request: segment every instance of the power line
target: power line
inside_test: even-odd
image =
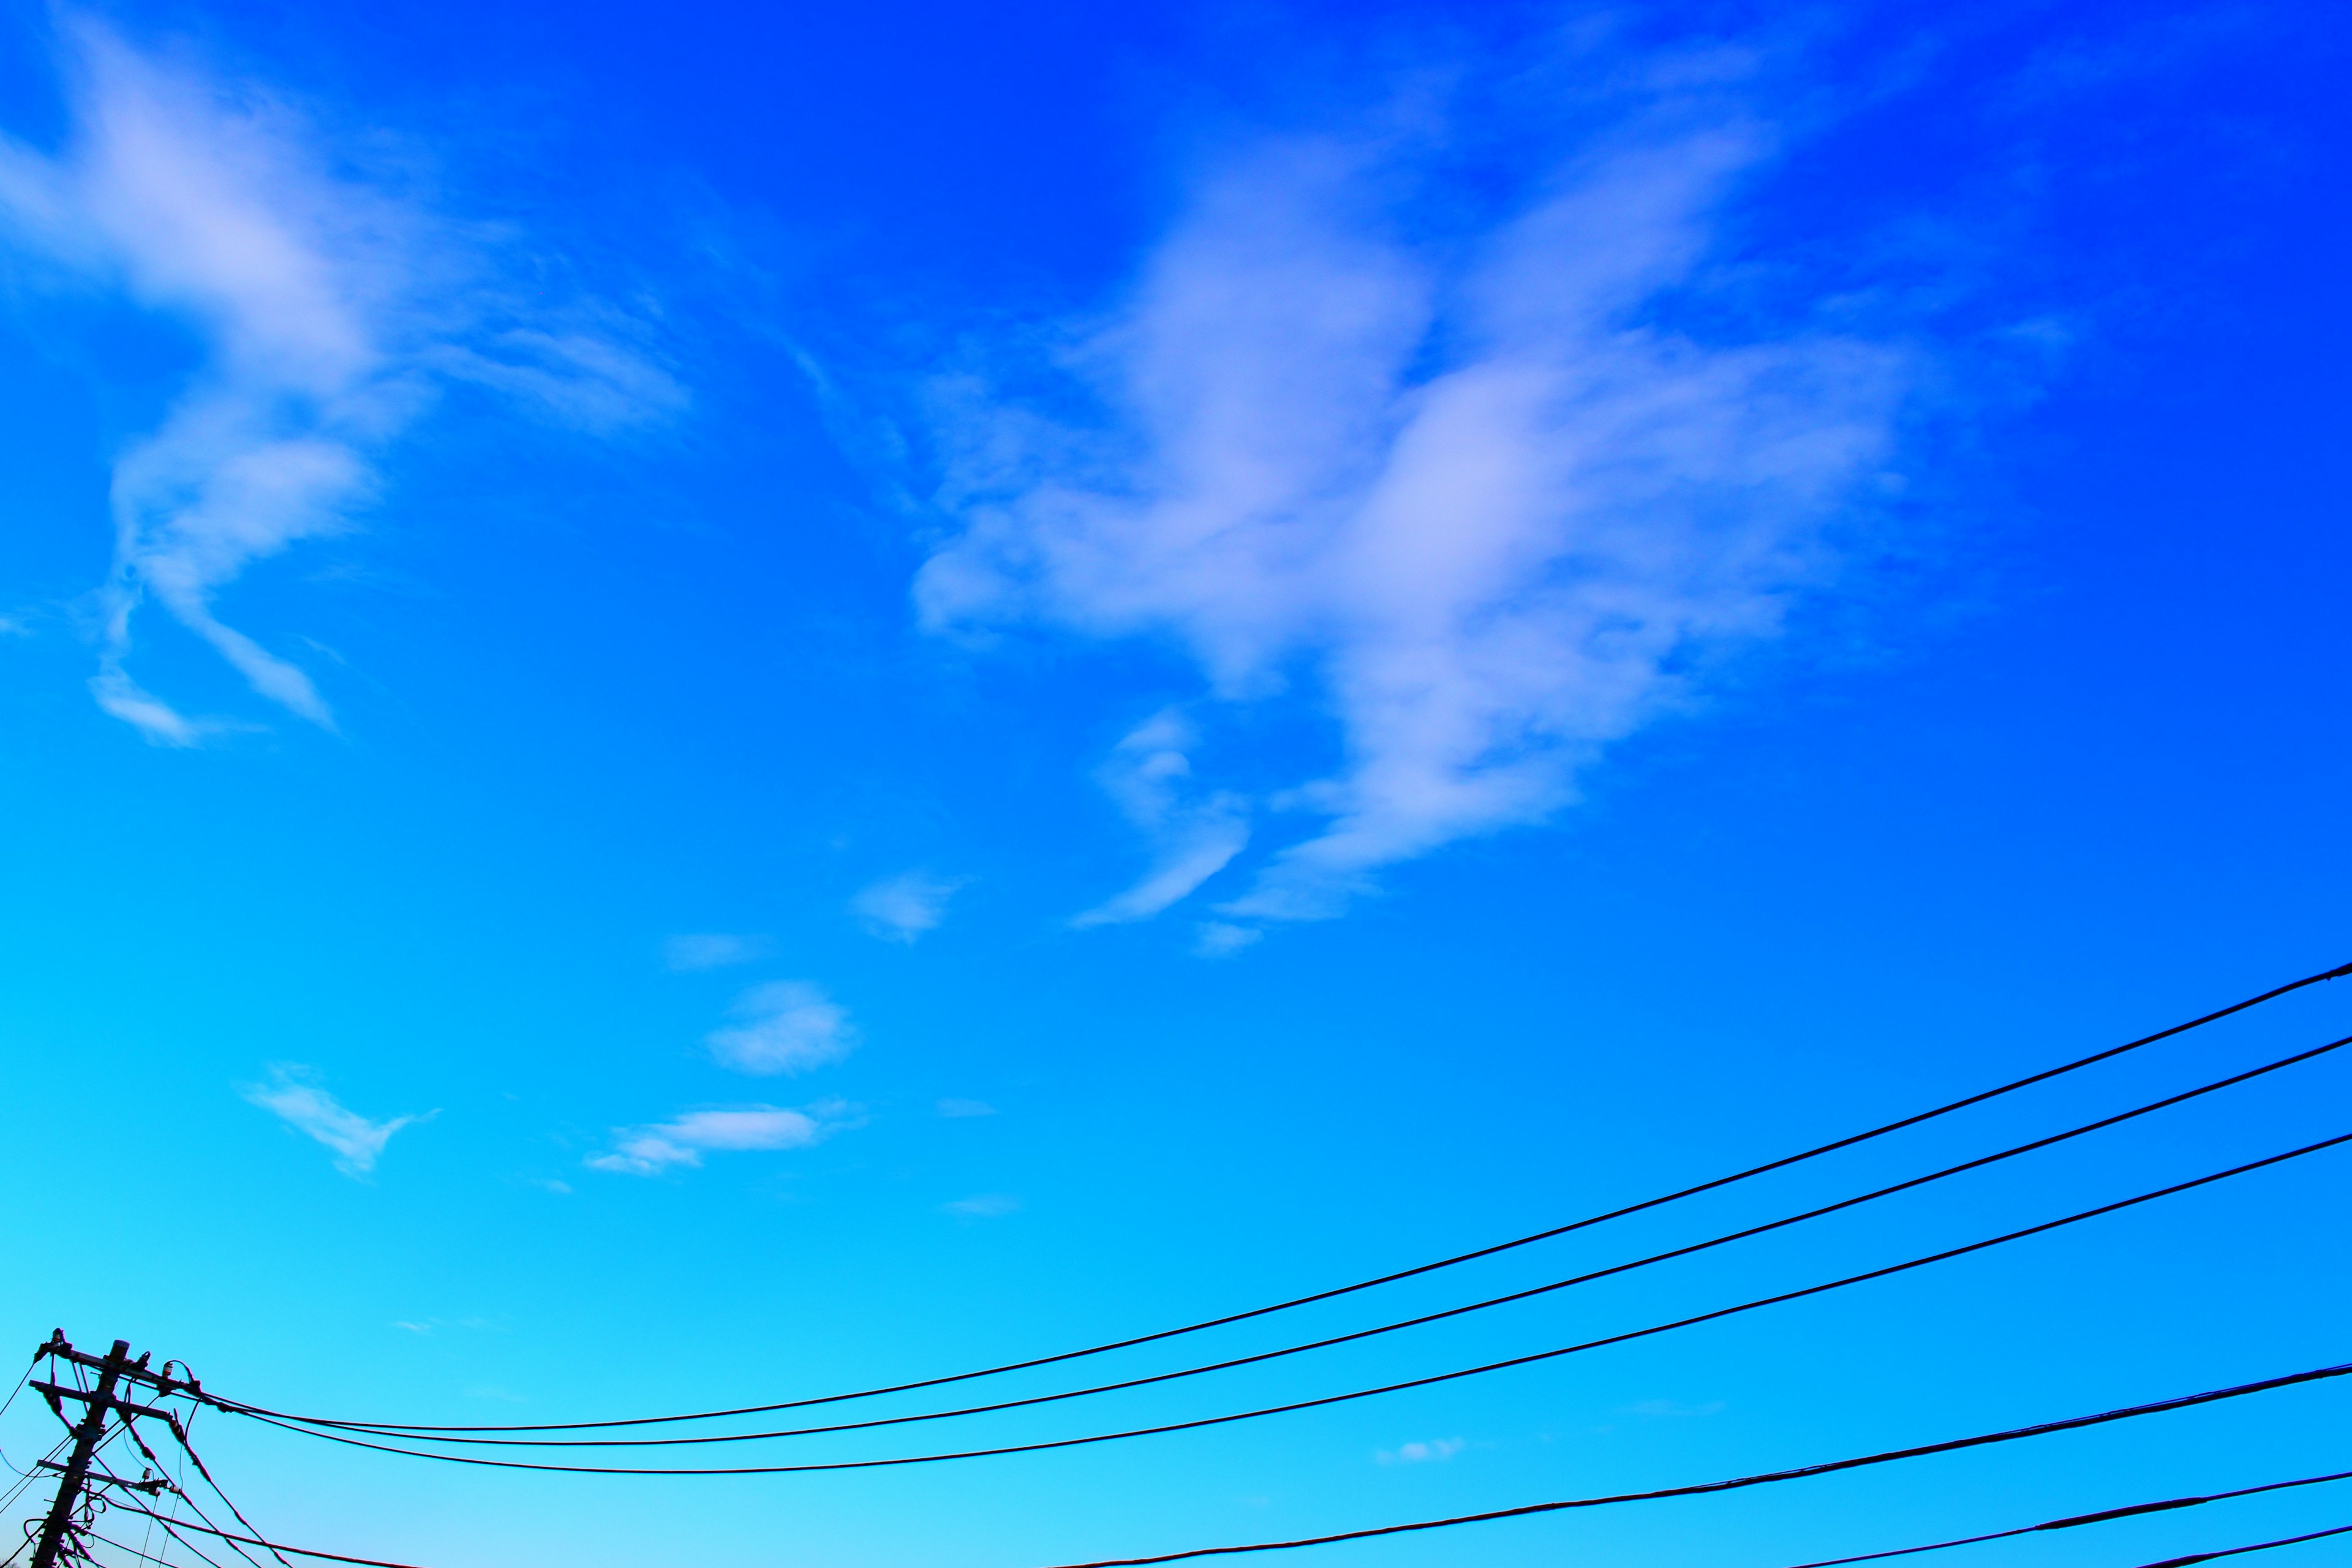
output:
[[[2352,1131],[2311,1144],[2011,1232],[1858,1274],[1614,1335],[1445,1373],[1247,1411],[1132,1429],[996,1447],[869,1459],[767,1466],[691,1468],[573,1466],[417,1450],[296,1426],[268,1416],[253,1417],[273,1426],[347,1446],[463,1465],[564,1473],[646,1476],[713,1476],[806,1473],[907,1466],[1052,1450],[1208,1427],[1339,1404],[1545,1362],[1567,1355],[1637,1340],[1891,1276],[2034,1236],[2255,1171],[2352,1142]]]
[[[0,1415],[4,1415],[8,1408],[13,1405],[14,1400],[29,1381],[32,1370],[39,1365],[43,1352],[37,1351],[31,1361],[4,1400],[0,1400]]]
[[[116,1550],[127,1552],[147,1563],[158,1564],[163,1568],[180,1568],[180,1565],[172,1563],[169,1559],[155,1556],[142,1549],[132,1547],[100,1534],[94,1529],[85,1532],[92,1539]],[[200,1559],[204,1555],[198,1552]]]
[[[279,1543],[255,1536],[240,1537],[212,1528],[179,1521],[176,1528],[215,1536],[230,1542],[263,1547],[274,1552],[287,1552],[304,1557],[359,1565],[362,1568],[417,1568],[413,1565],[341,1554]],[[133,1508],[128,1511],[140,1512],[149,1511]],[[150,1515],[160,1520],[161,1515]]]
[[[2323,1056],[2352,1043],[2347,1037],[2114,1115],[1854,1196],[1675,1248],[1488,1299],[1346,1333],[1187,1368],[1081,1388],[958,1408],[791,1429],[677,1437],[559,1438],[416,1436],[415,1439],[445,1446],[585,1448],[700,1446],[827,1435],[1000,1412],[1162,1384],[1368,1339],[1538,1297],[1688,1256],[1814,1219],[2084,1136]]]
[[[204,1395],[223,1409],[307,1426],[413,1436],[434,1433],[493,1433],[572,1431],[671,1424],[769,1413],[851,1401],[955,1384],[1076,1360],[1211,1330],[1334,1299],[1483,1258],[1686,1199],[1835,1152],[2068,1074],[2227,1017],[2314,984],[2352,973],[2352,963],[2302,978],[2166,1029],[1841,1139],[1655,1197],[1452,1257],[1250,1310],[1076,1350],[970,1371],[821,1396],[656,1416],[564,1423],[454,1426],[358,1421],[310,1416]]]
[[[2277,1548],[2352,1532],[2352,1524],[2291,1537],[2253,1543],[2238,1547],[2172,1558],[2144,1565],[2144,1568],[2181,1568],[2219,1559]]]
[[[1545,1502],[1504,1510],[1284,1541],[1201,1548],[1155,1555],[1064,1564],[1058,1568],[1129,1568],[1197,1558],[1293,1549],[1579,1509],[1704,1495],[1816,1477],[1914,1458],[1991,1446],[2200,1406],[2352,1374],[2352,1363],[2340,1363],[2273,1378],[2083,1415],[1802,1467],[1685,1486]],[[256,1537],[243,1538],[246,1543],[297,1555],[372,1568],[416,1568],[412,1565],[287,1545]],[[2131,1513],[2189,1505],[2187,1499],[2084,1516],[2030,1528],[2043,1529],[2093,1523]],[[2203,1501],[2352,1477],[2347,1472],[2211,1495]],[[2148,1568],[2171,1568],[2198,1559],[2183,1559]],[[218,1530],[203,1530],[203,1533],[229,1537]],[[124,1505],[130,1512],[149,1512],[133,1505]]]
[[[153,1521],[161,1524],[168,1535],[176,1542],[195,1556],[209,1568],[224,1568],[223,1564],[200,1549],[180,1533],[183,1529],[196,1529],[186,1521],[166,1519],[157,1516]],[[254,1561],[239,1545],[230,1542],[239,1562],[248,1563]]]
[[[174,1531],[174,1521],[161,1515],[150,1515],[146,1521],[150,1537],[156,1526],[160,1523],[169,1538],[193,1554],[208,1568],[228,1568],[185,1539],[177,1535]],[[255,1561],[240,1548],[236,1548],[237,1562],[249,1564]],[[107,1544],[135,1551],[136,1554],[144,1557],[149,1555],[143,1549],[124,1548],[122,1543],[108,1541]],[[81,1533],[103,1541],[107,1538],[97,1536],[94,1529],[85,1526]],[[133,1508],[132,1512],[144,1512]]]
[[[1560,1511],[1711,1494],[1832,1474],[1906,1459],[1990,1446],[2210,1404],[2271,1390],[2351,1374],[2350,1363],[2251,1384],[2082,1416],[1810,1466],[1693,1485],[1544,1502],[1508,1509],[1288,1540],[1192,1549],[1167,1553],[1056,1565],[1060,1568],[1128,1568],[1207,1557],[1290,1550]]]
[[[2062,1518],[2040,1523],[1940,1542],[1797,1564],[1793,1568],[1843,1568],[1847,1565],[1928,1552],[2038,1532],[2081,1527],[2281,1490],[2352,1479],[2352,1471],[2344,1471],[2201,1495],[2174,1498]]]
[[[215,1480],[199,1454],[194,1450],[185,1429],[175,1421],[171,1426],[182,1450],[195,1467],[200,1476],[236,1519],[250,1531],[258,1532]],[[187,1498],[190,1508],[209,1523],[209,1517],[192,1498]],[[280,1568],[292,1568],[279,1557]]]

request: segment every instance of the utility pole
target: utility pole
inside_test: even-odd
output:
[[[117,1340],[102,1359],[75,1350],[59,1330],[36,1352],[98,1372],[95,1388],[85,1390],[53,1382],[32,1384],[61,1419],[67,1419],[62,1400],[81,1400],[87,1407],[79,1422],[71,1423],[75,1442],[69,1458],[63,1465],[43,1460],[43,1467],[61,1471],[58,1489],[40,1532],[30,1568],[54,1568],[71,1544],[73,1518],[88,1482],[94,1455],[105,1437],[109,1417],[120,1415],[127,1430],[131,1416],[155,1416],[179,1428],[171,1412],[117,1397],[116,1389],[126,1381],[152,1387],[161,1394],[197,1392],[194,1379],[177,1379],[149,1371],[147,1353],[132,1362],[127,1342]],[[162,1478],[127,1483],[102,1479],[153,1496],[171,1485]]]
[[[32,1560],[32,1568],[53,1568],[67,1537],[68,1523],[85,1482],[91,1458],[113,1405],[113,1393],[124,1366],[130,1363],[130,1346],[119,1339],[100,1363],[100,1374],[83,1417],[75,1428],[75,1445],[63,1472]],[[51,1394],[54,1408],[57,1395]]]

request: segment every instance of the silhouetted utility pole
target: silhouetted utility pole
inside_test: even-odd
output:
[[[98,1372],[96,1386],[86,1390],[52,1382],[32,1383],[61,1419],[68,1419],[63,1401],[79,1400],[86,1406],[79,1422],[69,1422],[75,1437],[70,1456],[65,1462],[41,1461],[42,1467],[60,1470],[58,1488],[39,1535],[30,1568],[54,1568],[72,1540],[74,1517],[88,1482],[93,1458],[106,1436],[109,1417],[121,1416],[127,1430],[132,1416],[153,1416],[178,1428],[171,1412],[118,1398],[116,1391],[124,1382],[153,1387],[161,1394],[196,1391],[194,1380],[174,1379],[148,1370],[148,1354],[131,1361],[128,1342],[118,1340],[102,1359],[77,1351],[58,1330],[36,1353]],[[162,1478],[131,1482],[101,1476],[106,1484],[123,1486],[153,1496],[171,1485]]]

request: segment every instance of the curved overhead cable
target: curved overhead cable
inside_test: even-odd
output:
[[[345,1446],[461,1465],[562,1473],[645,1476],[726,1476],[805,1473],[898,1467],[1046,1451],[1202,1428],[1339,1404],[1549,1361],[1586,1351],[1634,1341],[1884,1278],[1987,1249],[2206,1185],[2352,1142],[2352,1131],[2311,1144],[2011,1232],[1841,1279],[1591,1341],[1444,1373],[1237,1413],[1081,1436],[977,1449],[866,1459],[780,1465],[696,1468],[587,1466],[481,1457],[414,1449],[297,1426],[264,1415],[252,1417],[268,1425]]]
[[[1483,1512],[1287,1540],[1193,1549],[1166,1553],[1055,1565],[1059,1568],[1134,1568],[1206,1557],[1290,1550],[1574,1510],[1711,1494],[1805,1479],[1912,1458],[1989,1446],[2200,1405],[2351,1373],[2352,1363],[2210,1392],[2053,1422],[1800,1468],[1679,1487],[1552,1501]],[[2185,1558],[2147,1568],[2170,1568],[2202,1558]]]
[[[956,1408],[789,1429],[673,1437],[576,1438],[418,1435],[408,1439],[442,1446],[583,1448],[701,1446],[826,1435],[1001,1412],[1162,1384],[1368,1339],[1552,1293],[1797,1225],[2084,1136],[2328,1054],[2352,1043],[2348,1037],[2068,1130],[1814,1208],[1658,1253],[1477,1301],[1341,1334],[1190,1367],[1080,1388]]]
[[[2190,1408],[2352,1373],[2352,1363],[2343,1363],[2269,1379],[2089,1415],[1802,1467],[1685,1486],[1552,1501],[1503,1510],[1291,1540],[1193,1549],[1155,1555],[1063,1564],[1057,1568],[1130,1568],[1205,1557],[1286,1550],[1580,1509],[1709,1494],[1806,1479],[1914,1458],[1986,1447]],[[2352,1472],[2340,1472],[2191,1498],[2175,1499],[2080,1515],[1992,1535],[1806,1564],[1801,1568],[1823,1568],[2033,1531],[2074,1527],[2270,1491],[2352,1478]],[[180,1521],[180,1528],[295,1555],[368,1568],[416,1568],[407,1564],[297,1547],[252,1536],[239,1538]],[[162,1521],[163,1516],[127,1504],[124,1510]],[[2147,1568],[2171,1568],[2198,1559],[2177,1559],[2170,1564],[2150,1564]]]
[[[2256,1495],[2352,1479],[2352,1471],[2343,1471],[2200,1495],[2174,1498],[2105,1510],[1978,1535],[1798,1564],[1793,1568],[1844,1568],[1851,1564],[1922,1553],[2032,1533],[2087,1526]]]
[[[562,1423],[465,1425],[437,1425],[362,1421],[310,1416],[205,1395],[206,1402],[237,1413],[309,1426],[407,1436],[436,1433],[503,1433],[574,1431],[661,1425],[772,1413],[937,1387],[1090,1357],[1265,1317],[1465,1264],[1664,1205],[1792,1166],[1912,1127],[2092,1066],[2225,1018],[2316,984],[2352,974],[2352,963],[2303,977],[2180,1024],[1887,1123],[1690,1186],[1521,1237],[1433,1261],[1249,1310],[1078,1349],[968,1371],[825,1395],[662,1415]]]
[[[2175,1557],[2147,1564],[2142,1568],[2188,1568],[2191,1565],[2352,1532],[2352,1524],[2294,1536],[2257,1542],[2237,1547]]]

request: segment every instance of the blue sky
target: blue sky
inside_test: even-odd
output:
[[[2344,29],[2312,6],[1181,6],[562,7],[11,6],[0,32],[0,665],[5,1237],[0,1322],[174,1355],[238,1398],[328,1415],[453,1422],[574,1420],[811,1394],[1066,1348],[1412,1264],[1760,1160],[2112,1043],[2348,958],[2343,678]],[[291,1542],[421,1563],[1024,1564],[1315,1531],[1771,1468],[2070,1415],[2343,1360],[2340,1153],[1931,1271],[1537,1370],[1202,1434],[927,1469],[737,1480],[597,1480],[479,1472],[348,1452],[206,1416],[215,1467],[251,1516]],[[1989,1173],[1613,1285],[1140,1397],[954,1428],[1013,1442],[1286,1399],[1546,1347],[1967,1241],[2345,1131],[2333,1058]],[[2096,1434],[1733,1498],[1325,1550],[1317,1562],[1780,1564],[2338,1467],[2341,1394],[2319,1388]],[[1695,1206],[1394,1289],[1395,1315],[1557,1277],[2039,1135],[2346,1033],[2343,993],[2325,986],[2122,1063]],[[2099,1542],[1980,1548],[2008,1563],[2130,1562],[2343,1522],[2326,1489],[2117,1526]],[[1297,1315],[1302,1334],[1384,1315],[1362,1300]],[[21,1465],[49,1416],[20,1405],[0,1444]]]

